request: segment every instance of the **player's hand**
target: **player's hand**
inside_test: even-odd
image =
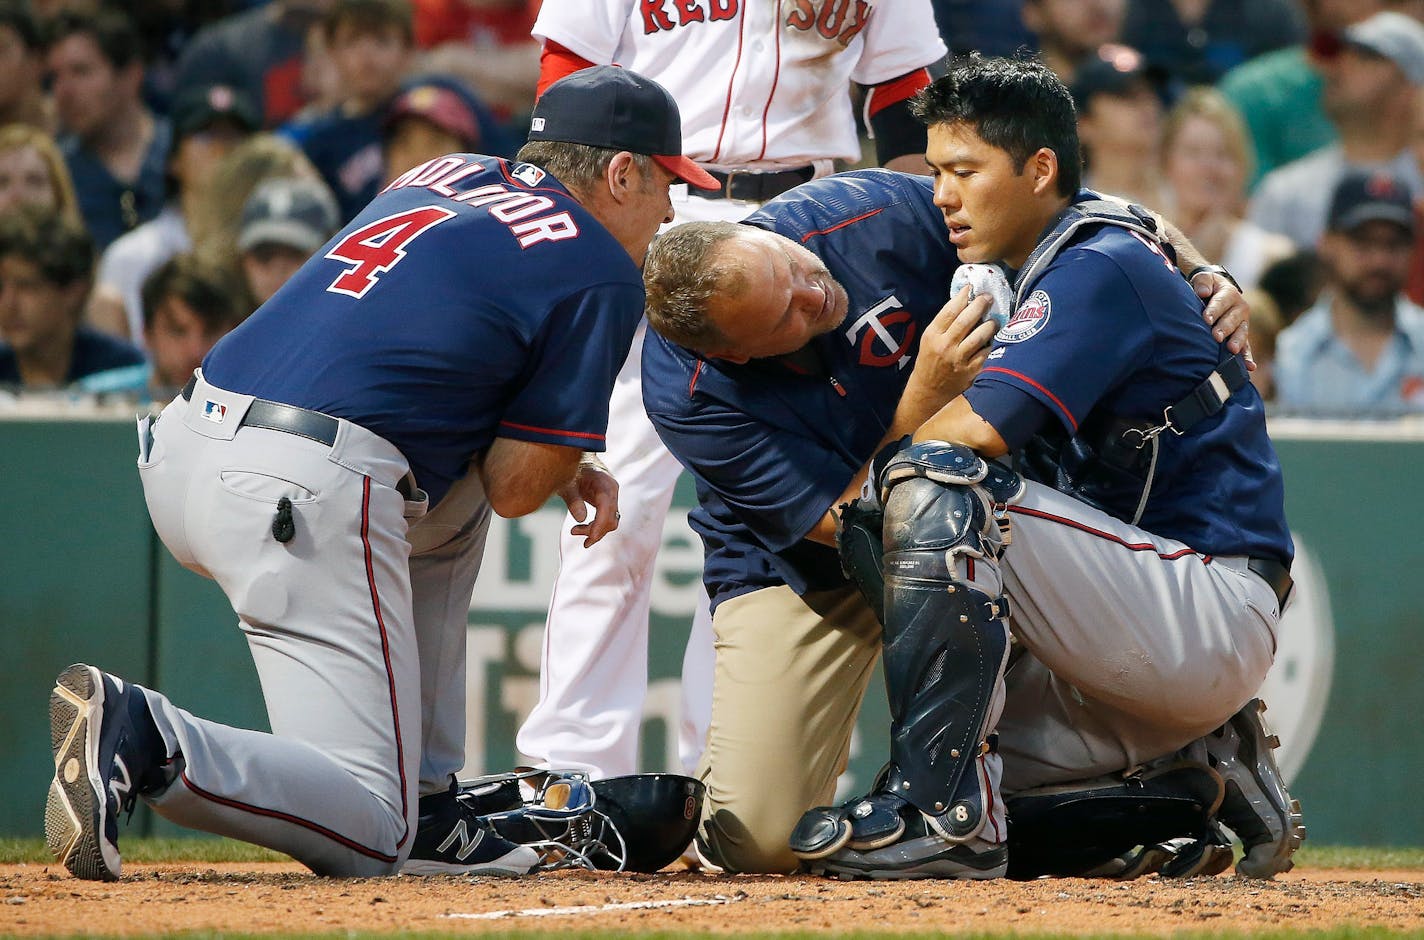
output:
[[[1192,286],[1199,297],[1208,301],[1203,314],[1217,341],[1225,343],[1231,352],[1244,354],[1248,370],[1255,371],[1256,365],[1251,353],[1248,336],[1250,306],[1241,293],[1224,276],[1211,272],[1201,272],[1192,281]]]
[[[938,396],[940,406],[962,393],[969,386],[984,364],[998,326],[992,319],[984,320],[993,300],[987,293],[969,300],[971,290],[966,287],[950,299],[926,328],[922,338],[910,382],[920,393]]]
[[[619,485],[614,477],[594,454],[585,454],[581,459],[574,480],[559,489],[558,494],[567,506],[576,523],[570,530],[571,535],[585,537],[583,547],[588,548],[619,527],[618,499]],[[588,519],[590,505],[593,509],[593,520]]]

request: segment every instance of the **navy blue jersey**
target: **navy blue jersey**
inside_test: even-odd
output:
[[[706,548],[705,578],[714,603],[760,587],[784,583],[801,592],[844,584],[834,549],[803,540],[868,458],[886,432],[911,371],[921,332],[947,301],[956,256],[948,243],[928,178],[865,169],[814,181],[772,201],[745,221],[796,240],[822,258],[849,296],[849,312],[841,327],[814,340],[803,355],[738,364],[707,360],[650,333],[643,352],[643,392],[646,409],[664,442],[696,479],[700,504],[690,517]]]
[[[219,387],[347,418],[392,442],[408,459],[421,486],[437,501],[495,436],[593,450],[604,450],[609,395],[643,308],[641,273],[624,248],[553,178],[534,166],[460,153],[418,166],[395,180],[247,320],[217,343],[203,363],[205,377]]]
[[[997,430],[1014,452],[1038,433],[1060,444],[1086,428],[1100,426],[1105,418],[1150,419],[1159,424],[1165,408],[1181,400],[1214,369],[1222,352],[1201,315],[1202,303],[1158,246],[1141,236],[1116,226],[1096,226],[1073,238],[1029,288],[965,397],[974,410]],[[1282,475],[1266,431],[1262,400],[1249,383],[1230,397],[1224,409],[1183,436],[1163,433],[1149,497],[1138,525],[1157,535],[1175,539],[1207,554],[1273,556],[1288,562],[1294,553],[1284,517]],[[1142,490],[1139,480],[1097,488],[1104,510],[1124,521],[1132,521]],[[1022,465],[1032,478],[1032,465]]]

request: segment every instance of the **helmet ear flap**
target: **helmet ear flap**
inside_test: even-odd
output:
[[[603,832],[594,834],[603,847],[590,855],[598,869],[654,873],[677,859],[692,841],[699,824],[706,787],[696,778],[673,774],[651,773],[628,775],[593,781],[591,785],[596,795],[595,816],[602,818]]]

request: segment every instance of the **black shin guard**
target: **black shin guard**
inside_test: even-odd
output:
[[[984,828],[988,782],[976,771],[994,715],[990,714],[1008,655],[1007,605],[960,580],[955,569],[957,556],[966,555],[990,563],[997,551],[992,520],[987,518],[984,501],[968,487],[915,478],[896,483],[886,503],[885,548],[885,632],[884,665],[892,722],[891,756],[893,767],[885,788],[917,807],[945,837],[955,841],[971,839]]]

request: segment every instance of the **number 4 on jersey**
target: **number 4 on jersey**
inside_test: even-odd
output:
[[[426,206],[379,219],[349,234],[325,254],[326,258],[348,263],[349,267],[328,286],[327,291],[360,298],[387,272],[406,256],[406,247],[420,234],[456,215],[454,211],[435,206]]]

